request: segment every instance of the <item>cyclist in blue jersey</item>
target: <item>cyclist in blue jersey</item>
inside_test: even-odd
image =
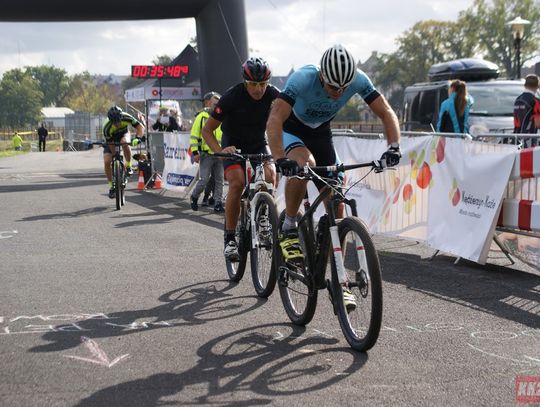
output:
[[[107,113],[108,119],[105,123],[103,129],[103,135],[107,143],[104,147],[103,155],[104,159],[104,168],[108,183],[109,189],[108,195],[110,199],[115,199],[115,192],[112,183],[112,172],[111,165],[113,152],[115,148],[114,142],[127,142],[127,136],[129,136],[129,126],[132,126],[136,131],[136,138],[131,142],[135,147],[139,142],[139,138],[143,137],[145,128],[138,120],[117,106],[112,106]],[[129,144],[123,144],[122,147],[125,157],[126,171],[129,176],[133,174],[131,163],[131,150]]]
[[[330,123],[337,113],[353,95],[359,94],[383,123],[388,144],[388,150],[381,156],[388,166],[398,165],[401,154],[399,145],[400,137],[399,123],[396,115],[384,97],[375,88],[366,74],[357,68],[353,56],[339,43],[326,50],[321,58],[320,66],[308,65],[301,68],[292,74],[273,105],[267,124],[267,132],[270,148],[277,165],[284,176],[294,175],[305,165],[334,165],[339,162],[333,144]],[[303,262],[303,257],[297,232],[296,215],[306,192],[307,181],[292,178],[287,181],[285,189],[286,215],[279,236],[281,250],[284,258],[291,262]],[[355,307],[354,297],[344,287],[344,299],[348,307]]]

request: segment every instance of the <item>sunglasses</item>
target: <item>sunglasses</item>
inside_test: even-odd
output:
[[[245,82],[247,85],[248,86],[254,88],[260,87],[261,88],[265,88],[268,84],[270,82],[266,81],[258,82],[254,81],[250,81],[246,80]]]
[[[338,93],[342,93],[349,87],[347,86],[341,87],[337,87],[333,85],[326,83],[326,84],[330,90],[331,90]]]

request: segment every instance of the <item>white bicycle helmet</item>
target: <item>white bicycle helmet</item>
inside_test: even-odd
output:
[[[355,61],[352,55],[340,44],[336,44],[325,51],[321,59],[320,66],[322,76],[324,81],[328,84],[338,88],[343,88],[348,86],[354,79],[357,71]]]

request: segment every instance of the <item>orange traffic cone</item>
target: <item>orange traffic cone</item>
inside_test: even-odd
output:
[[[155,177],[154,188],[157,189],[161,189],[161,176],[158,174],[157,173]]]
[[[139,190],[143,190],[145,185],[144,178],[144,174],[142,170],[140,170],[139,173],[137,188]]]

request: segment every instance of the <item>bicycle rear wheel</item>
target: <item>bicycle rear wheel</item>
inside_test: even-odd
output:
[[[121,209],[121,205],[122,196],[121,198],[122,190],[122,174],[120,162],[114,159],[113,164],[113,180],[115,192],[116,207],[117,211]]]
[[[251,247],[250,257],[252,278],[255,290],[260,298],[267,298],[274,291],[276,280],[276,266],[275,268],[277,253],[277,238],[278,218],[277,211],[273,197],[267,192],[259,192],[257,195],[257,204],[255,210],[255,228],[250,235],[255,235],[258,243],[258,247]]]
[[[356,308],[350,307],[348,311],[343,298],[343,287],[338,279],[334,255],[332,258],[332,289],[335,309],[336,309],[342,331],[347,341],[352,348],[359,351],[366,351],[375,345],[378,338],[382,321],[383,304],[382,289],[382,281],[379,258],[372,240],[366,228],[358,218],[349,217],[342,220],[338,227],[342,251],[344,267],[347,276],[348,286],[356,302]]]
[[[226,268],[230,281],[234,282],[238,282],[243,278],[245,271],[247,260],[247,255],[251,246],[247,226],[246,217],[244,206],[244,202],[242,199],[241,204],[241,210],[236,229],[236,241],[238,245],[239,258],[239,262],[233,262],[225,258]]]
[[[312,264],[310,247],[313,237],[308,235],[307,227],[303,223],[298,230],[300,243],[305,257],[303,266],[297,267],[285,263],[281,253],[281,249],[278,248],[279,254],[276,258],[277,273],[279,281],[279,289],[282,302],[285,310],[291,322],[297,325],[307,325],[312,319],[316,310],[318,292],[312,283],[311,276]],[[283,211],[280,216],[280,229],[284,220],[285,212]]]

